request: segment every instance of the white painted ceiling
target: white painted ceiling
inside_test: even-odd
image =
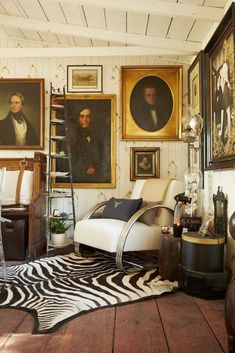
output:
[[[32,48],[35,47],[34,56],[113,55],[167,55],[190,58],[200,51],[222,18],[231,1],[225,0],[60,0],[0,0],[0,56],[15,56],[13,48],[9,44],[13,39],[17,48],[21,48],[21,56],[32,56]],[[9,47],[5,54],[4,47]]]

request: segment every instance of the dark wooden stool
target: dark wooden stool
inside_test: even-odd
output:
[[[228,353],[235,353],[235,277],[233,277],[227,289],[225,300],[225,322],[227,331],[228,339]]]
[[[160,245],[159,256],[159,273],[162,278],[170,280],[170,281],[179,280],[179,271],[181,242],[181,238],[174,237],[172,234],[162,234],[161,247]]]

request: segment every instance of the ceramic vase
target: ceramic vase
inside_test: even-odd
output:
[[[57,246],[61,246],[65,244],[66,238],[66,234],[64,233],[60,234],[52,233],[51,236],[51,241],[53,245]]]

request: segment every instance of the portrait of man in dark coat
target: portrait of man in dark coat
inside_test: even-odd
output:
[[[71,153],[73,184],[87,184],[87,188],[95,184],[98,188],[100,183],[109,184],[113,182],[112,166],[113,160],[112,140],[113,122],[112,117],[113,113],[112,106],[112,101],[113,97],[91,98],[84,97],[76,100],[76,96],[67,99],[68,125],[69,144]]]
[[[146,131],[152,132],[157,131],[161,129],[166,125],[170,118],[172,113],[173,107],[173,99],[171,90],[167,84],[162,78],[155,76],[147,76],[137,82],[132,92],[130,102],[130,108],[132,116],[137,126]]]
[[[44,143],[44,133],[43,129],[44,125],[44,79],[2,79],[0,83],[0,149],[35,149],[33,150],[43,149]]]

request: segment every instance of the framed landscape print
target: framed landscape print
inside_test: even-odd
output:
[[[115,95],[108,95],[103,94],[99,95],[66,95],[67,117],[67,131],[69,138],[69,147],[71,155],[73,183],[75,188],[111,188],[115,187],[115,125],[116,99]],[[55,162],[55,171],[63,173],[68,170],[67,162],[62,159]],[[63,178],[56,177],[53,184],[54,187],[68,187],[69,180],[66,184]],[[63,145],[65,141],[59,141],[54,152],[59,153],[66,150],[66,146]],[[57,125],[55,135],[60,136],[64,136],[64,125]]]
[[[102,79],[103,69],[102,65],[67,65],[67,92],[72,93],[76,92],[85,93],[101,93],[103,90],[103,81]]]
[[[125,66],[121,67],[122,81],[122,140],[179,140],[181,135],[182,98],[182,66]]]
[[[208,101],[207,118],[206,125],[207,147],[206,160],[208,169],[216,169],[231,168],[235,166],[235,122],[234,118],[235,114],[234,107],[235,101],[234,90],[235,74],[234,69],[235,65],[234,56],[234,32],[235,10],[235,5],[233,2],[225,15],[216,31],[205,49],[206,54],[208,55],[209,89],[210,95]]]
[[[144,179],[149,178],[159,178],[160,176],[160,148],[146,148],[142,147],[144,148],[131,148],[131,155],[130,176],[130,180]]]
[[[0,105],[1,109],[0,126],[0,149],[23,150],[40,150],[44,148],[44,79],[0,79]]]

